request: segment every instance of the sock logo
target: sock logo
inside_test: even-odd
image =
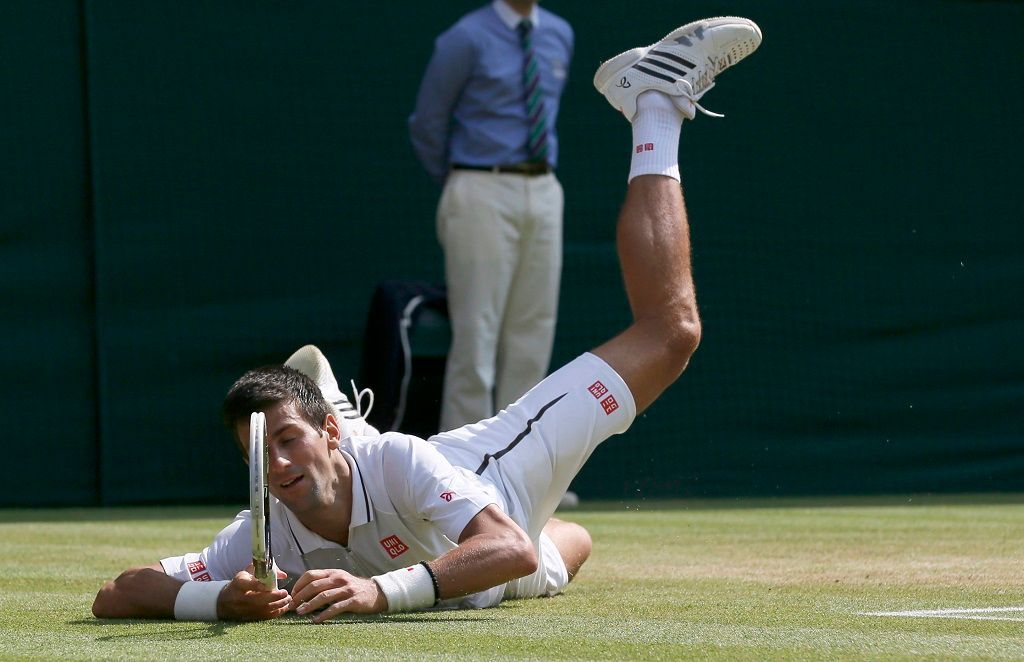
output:
[[[636,145],[635,150],[636,153],[639,154],[643,152],[647,152],[654,151],[655,148],[653,143],[644,143]]]

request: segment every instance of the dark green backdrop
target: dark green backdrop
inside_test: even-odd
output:
[[[1024,472],[1024,240],[1021,209],[1024,4],[1014,2],[766,0],[622,3],[548,0],[545,5],[573,23],[578,43],[559,125],[563,148],[560,176],[566,189],[566,257],[555,361],[560,364],[612,334],[629,318],[613,252],[613,227],[628,168],[630,130],[589,84],[598,62],[701,15],[746,14],[761,24],[766,42],[751,59],[723,76],[704,102],[727,119],[700,118],[684,126],[682,153],[704,327],[704,342],[685,376],[623,436],[600,449],[574,486],[585,497],[1019,490]],[[0,4],[0,221],[2,380],[0,403],[9,471],[0,506],[245,500],[245,471],[217,416],[221,395],[244,368],[283,359],[303,342],[320,343],[342,376],[356,374],[367,304],[374,285],[383,278],[443,278],[432,222],[438,189],[421,173],[408,145],[405,123],[434,36],[476,3],[270,1],[9,0]]]

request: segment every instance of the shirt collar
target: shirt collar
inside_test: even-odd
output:
[[[352,509],[350,525],[350,530],[373,520],[373,511],[368,492],[364,483],[358,464],[352,455],[346,451],[338,449],[349,464],[352,480]]]
[[[515,30],[518,25],[524,18],[503,0],[493,0],[492,5],[500,18],[510,29]],[[534,4],[528,17],[535,29],[539,23],[539,13],[538,6]]]
[[[297,517],[282,503],[272,496],[271,501],[271,511],[278,509],[278,518],[297,543],[299,553],[303,554],[316,549],[331,547],[341,548],[341,546],[322,537],[306,528]]]

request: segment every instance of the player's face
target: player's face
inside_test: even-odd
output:
[[[335,504],[339,482],[335,461],[340,459],[336,451],[338,439],[337,429],[331,418],[324,431],[318,431],[303,418],[293,402],[279,404],[265,410],[267,430],[268,468],[269,491],[297,515]],[[236,426],[237,439],[248,439],[248,421]]]

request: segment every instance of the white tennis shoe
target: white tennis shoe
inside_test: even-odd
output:
[[[629,50],[603,63],[595,74],[594,85],[608,100],[613,107],[622,112],[630,122],[635,115],[637,95],[648,90],[658,90],[670,96],[679,110],[688,118],[692,119],[697,109],[707,115],[722,117],[701,107],[697,102],[714,84],[715,77],[753,52],[762,42],[761,30],[752,20],[736,17],[720,17],[700,20],[678,28],[653,45]]]
[[[316,383],[327,401],[330,410],[339,424],[342,438],[365,435],[376,435],[380,433],[364,419],[373,407],[373,392],[369,389],[357,390],[354,381],[351,382],[356,406],[341,392],[328,361],[321,351],[315,345],[305,345],[292,354],[285,363],[286,367],[291,367],[307,376]],[[369,403],[364,413],[361,408],[361,403],[364,396],[369,396]]]

